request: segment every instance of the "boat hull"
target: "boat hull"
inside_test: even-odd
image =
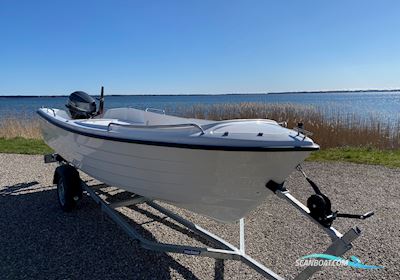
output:
[[[310,151],[238,151],[208,150],[172,147],[165,147],[152,145],[122,142],[92,137],[65,130],[41,118],[41,127],[45,142],[64,158],[76,167],[94,178],[107,184],[150,198],[166,202],[207,216],[222,222],[233,222],[245,216],[249,212],[262,203],[271,192],[265,186],[268,181],[272,180],[278,183],[282,183],[296,167],[300,163],[309,155]]]

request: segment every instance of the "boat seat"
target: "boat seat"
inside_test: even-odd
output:
[[[143,111],[139,111],[132,108],[116,108],[112,109],[108,109],[105,113],[103,117],[105,119],[117,119],[124,122],[133,123],[144,124],[145,122],[144,113]]]

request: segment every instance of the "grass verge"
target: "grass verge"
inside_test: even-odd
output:
[[[317,152],[313,152],[307,160],[308,161],[337,161],[359,163],[364,164],[381,165],[394,168],[400,168],[400,150],[381,150],[369,148],[361,148],[347,147],[345,148],[334,148],[323,150]]]
[[[15,137],[17,138],[12,138],[8,139],[4,138],[0,138],[0,153],[5,153],[28,154],[32,155],[37,154],[45,154],[54,152],[50,147],[47,146],[43,140],[39,139],[28,139],[20,137]]]
[[[337,161],[359,163],[364,164],[381,165],[394,168],[400,168],[400,150],[381,150],[370,148],[361,148],[347,147],[345,148],[334,148],[322,150],[317,152],[313,152],[307,160],[308,161]],[[27,139],[18,137],[9,139],[0,138],[0,153],[31,154],[31,155],[52,153],[54,151],[45,144],[43,140],[37,139]]]

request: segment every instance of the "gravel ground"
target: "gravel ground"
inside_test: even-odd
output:
[[[55,189],[52,184],[52,177],[56,164],[44,164],[41,156],[0,154],[0,279],[197,279],[221,278],[222,274],[225,279],[261,279],[260,275],[240,263],[233,261],[222,262],[211,259],[175,254],[158,253],[142,249],[111,221],[104,216],[92,199],[85,196],[73,213],[63,213],[58,206]],[[354,242],[354,248],[345,256],[356,255],[366,264],[380,265],[386,268],[378,270],[367,270],[326,267],[312,279],[400,279],[400,174],[399,170],[373,166],[344,163],[305,163],[304,169],[330,197],[334,205],[344,212],[359,213],[374,210],[376,215],[366,221],[341,219],[336,221],[335,226],[343,232],[356,224],[364,230],[362,236]],[[252,212],[246,220],[246,249],[249,254],[284,277],[291,279],[299,269],[295,264],[296,259],[307,254],[322,252],[329,244],[329,239],[312,223],[283,201],[271,195],[261,207]],[[133,209],[124,208],[120,211],[131,219],[132,225],[140,230],[147,238],[165,242],[201,245],[201,240],[192,239],[185,230],[169,219],[163,219],[163,215],[141,204]],[[180,214],[209,229],[237,245],[238,239],[238,224],[224,225],[183,210],[169,207]],[[287,187],[303,202],[312,191],[296,171],[288,180]]]

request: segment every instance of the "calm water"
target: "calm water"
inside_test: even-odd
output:
[[[199,104],[238,103],[243,102],[276,103],[287,103],[313,106],[328,110],[334,109],[343,113],[355,113],[358,115],[366,117],[374,115],[386,122],[392,122],[397,121],[400,117],[400,92],[369,92],[367,93],[312,93],[290,94],[260,94],[218,95],[190,95],[168,96],[106,96],[106,108],[110,108],[130,106],[143,109],[149,107],[162,109],[188,105]],[[57,108],[65,108],[67,97],[42,97],[20,98],[8,98],[0,97],[0,119],[9,117],[30,118],[35,117],[35,110],[41,106]]]

